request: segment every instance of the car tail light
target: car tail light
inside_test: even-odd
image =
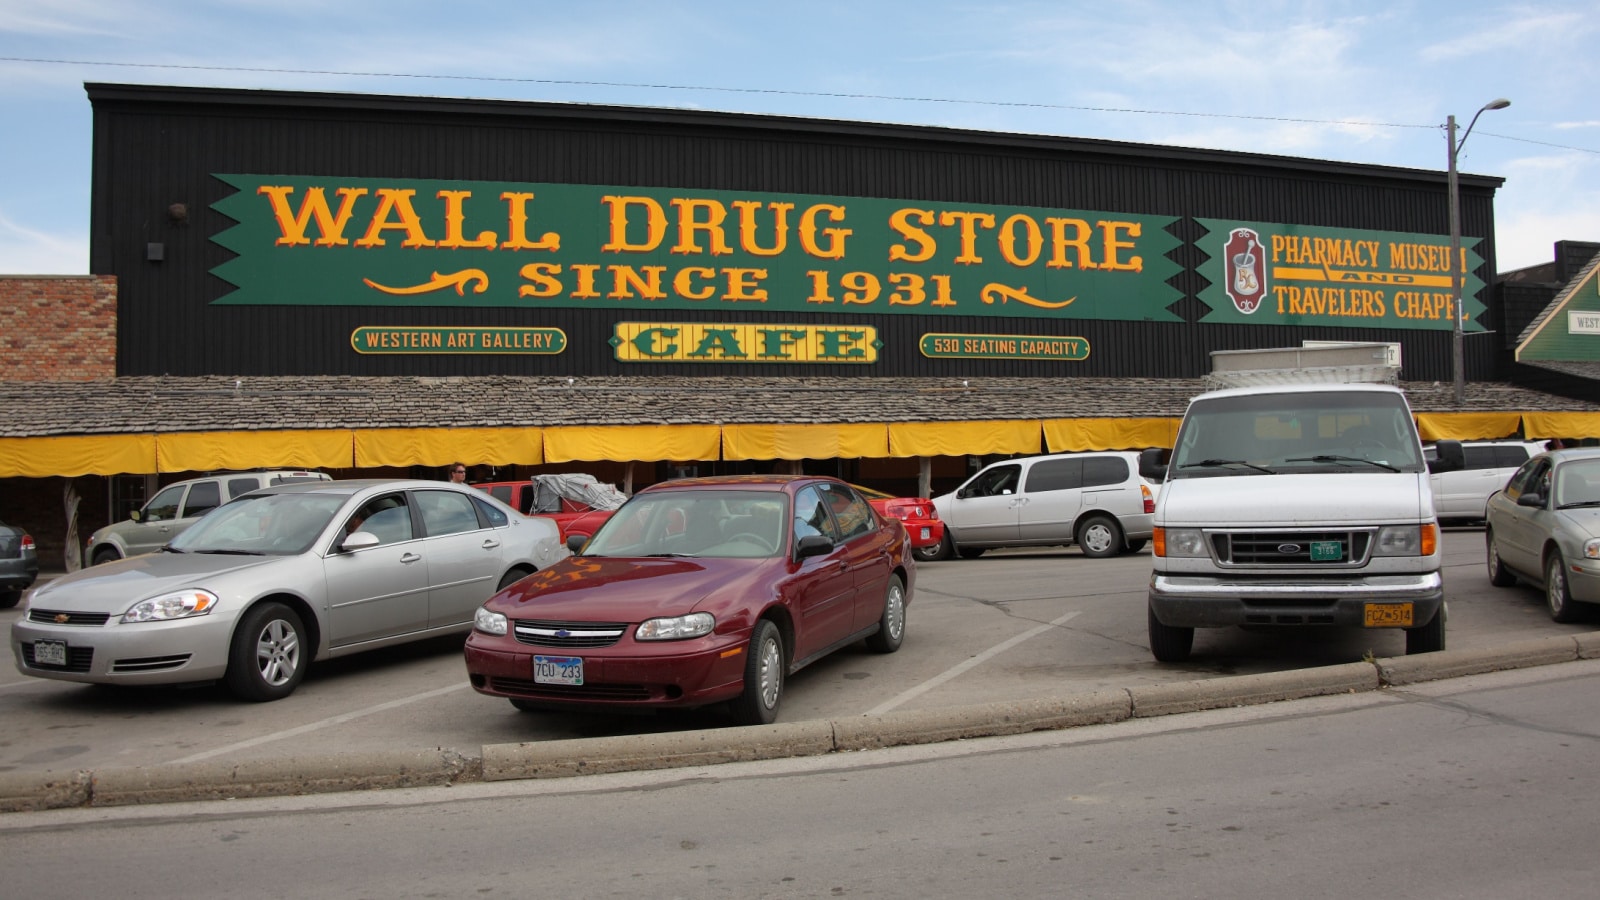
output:
[[[1155,501],[1152,493],[1148,485],[1141,484],[1141,490],[1143,498],[1143,506],[1145,514],[1152,514],[1155,509]]]
[[[35,542],[31,535],[23,534],[20,540],[20,550],[25,551],[35,550]]]

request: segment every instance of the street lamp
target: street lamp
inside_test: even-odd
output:
[[[1503,109],[1510,105],[1509,99],[1499,98],[1487,103],[1476,112],[1459,141],[1456,140],[1456,118],[1452,113],[1447,119],[1448,173],[1448,192],[1452,302],[1454,312],[1452,356],[1453,367],[1454,401],[1457,408],[1465,404],[1464,347],[1464,312],[1463,307],[1464,273],[1461,258],[1461,243],[1457,157],[1479,116],[1483,111]]]

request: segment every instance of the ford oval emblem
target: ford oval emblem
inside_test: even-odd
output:
[[[1280,554],[1289,555],[1298,554],[1301,550],[1300,545],[1292,543],[1285,543],[1278,545],[1277,549]]]

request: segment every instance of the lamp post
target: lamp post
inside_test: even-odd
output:
[[[1461,256],[1460,218],[1457,161],[1458,154],[1482,112],[1507,108],[1510,104],[1509,99],[1499,98],[1487,103],[1475,113],[1458,143],[1456,139],[1456,118],[1452,113],[1447,119],[1448,167],[1447,171],[1450,243],[1451,286],[1453,314],[1453,338],[1452,351],[1454,402],[1457,407],[1463,406],[1465,401],[1464,348],[1464,312],[1463,308],[1464,274]]]

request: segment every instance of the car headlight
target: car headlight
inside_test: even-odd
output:
[[[1396,525],[1384,526],[1378,531],[1372,555],[1378,557],[1418,556],[1430,555],[1426,537],[1431,536],[1432,524],[1427,525]],[[1431,534],[1425,536],[1425,530]]]
[[[1185,528],[1166,528],[1165,533],[1165,556],[1169,557],[1202,558],[1209,556],[1202,530]]]
[[[1588,540],[1583,547],[1583,554],[1585,558],[1592,559],[1600,559],[1600,538]]]
[[[641,641],[655,641],[687,639],[701,636],[711,633],[715,626],[715,619],[710,613],[698,612],[683,616],[659,618],[645,621],[636,629],[635,639]]]
[[[474,624],[475,629],[487,634],[504,636],[508,630],[508,621],[505,615],[492,611],[486,607],[479,607],[475,613]]]
[[[139,602],[121,616],[121,623],[133,623],[163,621],[205,615],[209,613],[219,601],[217,595],[205,590],[192,589],[164,595]]]

